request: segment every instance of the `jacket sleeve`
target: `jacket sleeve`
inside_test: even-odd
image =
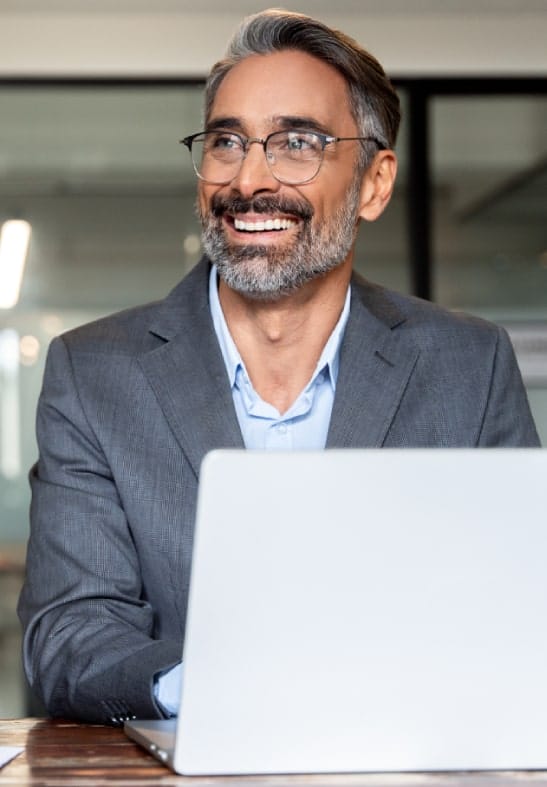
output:
[[[153,693],[154,675],[174,665],[180,659],[181,643],[153,638],[154,611],[143,596],[138,555],[108,462],[81,404],[63,337],[51,343],[37,415],[39,458],[30,475],[32,491],[31,528],[27,558],[27,574],[17,609],[24,628],[24,668],[31,686],[51,715],[102,723],[121,723],[126,717],[157,717],[162,715]]]
[[[497,344],[493,362],[489,393],[482,423],[478,445],[488,447],[500,446],[513,447],[540,447],[540,441],[530,409],[521,375],[510,339],[503,328],[498,328]]]

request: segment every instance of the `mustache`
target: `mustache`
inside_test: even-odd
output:
[[[211,200],[211,214],[217,218],[226,213],[247,213],[251,212],[259,214],[283,213],[296,216],[305,221],[310,220],[314,214],[314,210],[311,204],[304,200],[296,200],[284,197],[271,197],[263,196],[248,199],[236,196],[221,196],[217,194]]]

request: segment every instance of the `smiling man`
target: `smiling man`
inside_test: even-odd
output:
[[[320,449],[327,447],[532,446],[539,443],[510,342],[502,329],[474,318],[452,315],[431,304],[387,291],[351,273],[358,222],[376,220],[390,201],[396,174],[395,142],[399,120],[399,101],[379,62],[348,37],[300,14],[270,10],[245,19],[223,60],[213,68],[206,89],[205,129],[185,138],[198,178],[198,205],[206,256],[163,302],[127,311],[60,336],[51,344],[38,413],[39,459],[31,474],[33,497],[27,575],[18,610],[25,628],[25,673],[52,715],[119,724],[126,717],[176,714],[199,468],[206,451],[221,447]]]
[[[362,133],[352,112],[345,78],[334,67],[306,52],[285,48],[277,52],[249,55],[222,73],[222,64],[212,73],[206,131],[183,140],[190,149],[200,181],[198,202],[206,254],[215,264],[219,279],[218,296],[229,333],[241,357],[252,388],[260,399],[284,415],[309,383],[329,336],[340,318],[351,278],[353,252],[359,218],[376,219],[391,196],[396,170],[395,154],[387,147],[393,140],[380,128],[378,137]],[[393,126],[398,122],[398,99],[385,79]],[[277,17],[264,16],[270,23]]]

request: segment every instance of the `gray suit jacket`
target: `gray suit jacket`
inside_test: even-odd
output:
[[[126,716],[152,717],[162,715],[153,698],[153,676],[179,661],[184,634],[197,487],[201,459],[209,449],[243,446],[227,376],[210,317],[207,293],[208,262],[203,260],[163,302],[126,311],[70,332],[52,341],[36,420],[41,458],[31,472],[33,495],[27,575],[18,610],[25,629],[24,662],[29,681],[52,715],[113,723]],[[353,279],[351,311],[342,346],[338,381],[327,447],[538,445],[538,439],[510,342],[503,330],[479,320],[451,314],[433,305]]]

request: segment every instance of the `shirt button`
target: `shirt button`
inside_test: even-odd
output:
[[[286,434],[287,430],[287,428],[286,424],[282,423],[281,422],[278,426],[278,433],[282,435]]]

